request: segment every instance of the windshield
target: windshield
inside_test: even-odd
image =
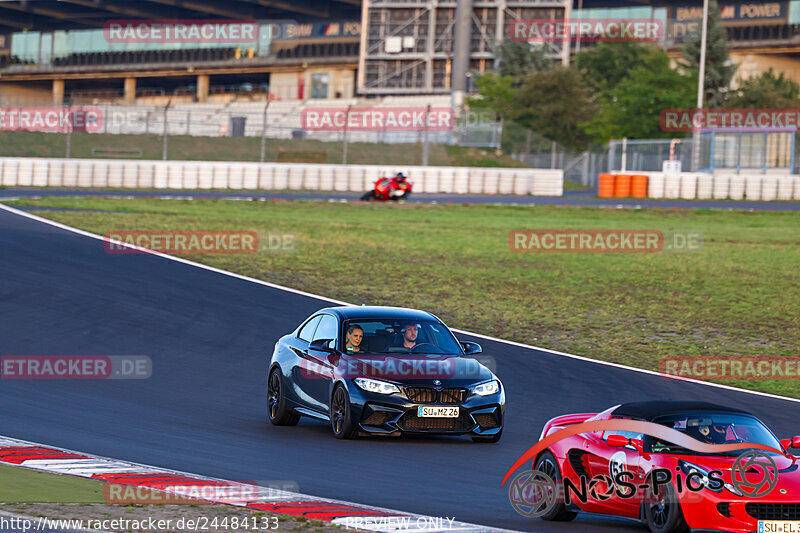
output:
[[[343,350],[350,353],[397,354],[409,353],[420,354],[438,354],[460,356],[463,352],[460,345],[449,330],[442,323],[430,320],[365,319],[367,320],[352,320],[345,323]]]
[[[756,418],[744,415],[725,413],[690,413],[692,414],[675,415],[657,419],[653,422],[675,429],[703,443],[713,444],[748,443],[756,443],[772,447],[781,451],[781,445],[768,428]],[[673,444],[648,437],[651,453],[692,454],[698,453]],[[737,456],[745,450],[738,450],[723,455]]]

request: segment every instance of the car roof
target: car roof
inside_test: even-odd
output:
[[[612,412],[612,416],[619,416],[640,419],[650,421],[660,417],[695,412],[711,412],[734,413],[754,416],[749,412],[734,408],[724,406],[707,402],[695,401],[645,401],[641,402],[634,402],[622,404]]]
[[[340,307],[331,307],[320,310],[319,312],[327,312],[338,315],[343,319],[389,319],[412,320],[438,320],[435,316],[427,312],[419,310],[399,307],[379,306],[342,306]]]

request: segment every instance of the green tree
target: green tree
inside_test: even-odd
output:
[[[737,89],[730,91],[724,107],[733,108],[791,108],[800,107],[800,86],[795,82],[784,77],[783,72],[776,76],[771,67],[768,71],[763,73],[759,76],[755,76],[742,81]]]
[[[722,26],[719,19],[720,13],[716,0],[710,0],[709,5],[706,61],[704,81],[704,99],[706,107],[719,107],[724,103],[728,89],[737,68],[730,60],[726,29]],[[696,77],[698,76],[701,51],[701,35],[702,19],[696,30],[689,35],[681,50],[683,60],[680,64]]]
[[[519,105],[517,114],[514,118],[516,122],[568,148],[578,151],[586,149],[591,140],[590,136],[579,126],[593,117],[597,109],[591,94],[591,90],[578,70],[572,67],[557,66],[543,71],[530,73],[519,90],[517,101]]]
[[[584,75],[587,82],[599,95],[613,89],[636,68],[649,65],[654,61],[659,61],[664,52],[656,46],[633,43],[606,43],[601,42],[594,47],[582,51],[575,55],[573,63]]]
[[[527,75],[534,71],[540,71],[552,67],[555,61],[546,57],[544,47],[534,47],[526,42],[518,42],[507,39],[495,49],[495,56],[499,64],[498,65],[497,71],[500,76],[510,76],[514,78],[516,86],[519,86]]]
[[[514,78],[511,76],[504,76],[489,72],[476,79],[476,84],[480,97],[468,97],[467,102],[471,109],[488,109],[494,111],[498,117],[507,118],[516,114],[517,102],[516,104],[517,89],[513,87]]]
[[[598,101],[599,112],[592,118],[582,125],[596,142],[604,143],[610,139],[626,137],[635,138],[668,138],[676,135],[661,130],[660,121],[661,112],[666,109],[694,107],[694,100],[696,96],[696,80],[669,67],[669,58],[665,52],[648,54],[645,62],[629,71],[613,88],[604,92]]]

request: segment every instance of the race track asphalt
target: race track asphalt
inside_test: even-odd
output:
[[[593,190],[571,190],[558,197],[475,194],[447,194],[413,193],[409,202],[421,202],[526,205],[533,206],[564,206],[618,208],[705,209],[773,211],[800,211],[800,201],[769,201],[691,200],[669,199],[597,198]],[[142,191],[95,189],[26,188],[0,189],[0,200],[12,198],[23,198],[37,196],[117,196],[150,197],[168,196],[178,198],[237,199],[304,200],[357,201],[362,194],[351,192],[274,191],[232,191],[228,192],[193,190],[152,190]]]
[[[327,302],[152,255],[105,253],[101,241],[0,210],[0,355],[146,355],[153,359],[153,377],[143,380],[0,380],[0,434],[95,454],[233,480],[294,481],[303,493],[525,531],[646,531],[633,522],[589,516],[570,524],[554,524],[523,518],[512,510],[500,481],[510,464],[535,442],[546,419],[563,413],[595,411],[626,401],[681,398],[713,401],[749,410],[763,419],[781,438],[799,433],[800,403],[674,380],[479,338],[485,353],[497,358],[497,373],[506,386],[508,404],[504,437],[498,444],[474,444],[462,438],[439,438],[335,440],[324,423],[304,420],[298,427],[271,427],[265,420],[265,368],[275,340]]]

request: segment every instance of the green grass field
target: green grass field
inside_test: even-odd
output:
[[[36,471],[20,467],[0,465],[0,502],[11,503],[49,502],[68,503],[104,503],[103,487],[104,483],[100,481],[69,476],[65,476]]]
[[[296,252],[190,256],[197,261],[273,282],[358,304],[396,305],[428,309],[454,327],[647,369],[657,369],[663,356],[797,356],[800,340],[800,213],[691,210],[621,210],[586,208],[424,204],[388,205],[317,202],[261,202],[79,199],[49,198],[17,202],[32,205],[111,210],[116,213],[42,212],[43,216],[101,234],[117,229],[230,230],[283,231],[296,233],[300,242]],[[647,229],[701,232],[704,247],[697,252],[641,254],[524,254],[510,251],[508,241],[511,229]],[[736,381],[731,385],[800,397],[798,381]]]

